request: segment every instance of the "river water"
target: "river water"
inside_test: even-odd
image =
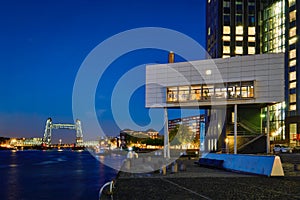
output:
[[[3,200],[54,200],[66,200],[70,199],[74,200],[79,199],[97,200],[100,187],[106,182],[115,178],[117,171],[104,165],[92,156],[89,152],[85,151],[81,152],[71,151],[19,151],[15,152],[9,151],[0,151],[0,199]]]

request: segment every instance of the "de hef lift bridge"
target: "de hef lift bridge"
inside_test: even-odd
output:
[[[82,146],[83,144],[83,136],[81,122],[78,118],[75,123],[76,124],[69,124],[61,123],[55,124],[53,123],[51,118],[48,118],[46,122],[45,130],[43,138],[43,141],[44,145],[49,146],[51,145],[52,135],[52,130],[55,129],[66,129],[75,130],[76,132],[76,140],[75,145],[78,146]]]

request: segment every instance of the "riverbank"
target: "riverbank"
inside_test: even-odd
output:
[[[165,175],[158,173],[160,172],[134,174],[122,172],[119,172],[116,182],[113,197],[115,199],[151,199],[235,199],[300,199],[300,173],[296,172],[290,173],[287,172],[285,177],[273,177],[271,178],[259,176],[235,173],[222,170],[200,167],[194,164],[195,159],[180,158],[180,160],[185,166],[187,170],[174,173],[169,169]],[[292,163],[283,163],[285,165]]]

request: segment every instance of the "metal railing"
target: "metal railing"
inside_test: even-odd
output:
[[[105,187],[109,186],[109,190],[107,194],[109,195],[112,200],[113,200],[113,194],[114,182],[113,180],[111,181],[106,183],[100,188],[99,193],[99,200],[100,200],[104,189],[105,189]]]

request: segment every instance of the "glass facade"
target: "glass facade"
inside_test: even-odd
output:
[[[284,0],[280,0],[268,7],[263,10],[262,19],[262,34],[263,38],[262,43],[262,52],[265,53],[272,52],[270,53],[275,53],[284,52],[285,50],[285,2]]]
[[[206,23],[208,27],[212,28],[215,34],[213,39],[207,41],[207,50],[212,58],[225,58],[239,55],[243,55],[265,53],[276,53],[285,52],[285,111],[281,109],[282,115],[286,117],[285,121],[286,125],[286,133],[285,137],[275,137],[274,140],[280,138],[285,142],[290,142],[295,130],[299,136],[295,139],[300,143],[300,103],[299,99],[300,91],[298,84],[298,80],[300,77],[298,70],[299,42],[299,31],[300,23],[299,19],[300,4],[300,0],[265,0],[261,1],[257,0],[216,0],[210,2],[207,7],[207,14],[210,15],[207,19]],[[226,98],[228,99],[237,97],[237,93],[241,95],[245,94],[242,88],[234,87],[229,82],[226,86],[227,90]],[[207,91],[208,99],[211,92]],[[213,89],[219,93],[222,94],[219,90]],[[296,126],[290,126],[290,124],[296,124]]]
[[[289,137],[290,135],[290,144],[296,144],[297,140],[298,140],[297,127],[297,123],[291,123],[290,125],[289,123],[289,128],[290,132]]]
[[[286,106],[284,102],[280,103],[279,103],[269,106],[270,120],[270,140],[274,142],[278,141],[282,141],[286,139],[285,132],[285,108]],[[267,131],[267,121],[266,123],[267,117],[267,109],[266,107],[262,109],[262,115],[261,113],[263,131],[266,133]]]
[[[199,115],[195,116],[191,116],[182,118],[173,119],[168,121],[168,130],[171,131],[179,127],[177,126],[183,125],[187,127],[192,134],[192,140],[195,142],[186,145],[186,148],[190,148],[194,149],[199,147],[198,146],[200,145],[200,150],[203,151],[204,151],[205,131],[205,115]],[[200,140],[200,144],[199,145],[199,140]]]
[[[215,84],[205,84],[189,86],[185,86],[167,87],[167,97],[166,101],[169,103],[179,102],[192,101],[204,101],[209,100],[212,98],[217,99],[221,99],[236,100],[241,99],[254,98],[254,81],[245,81],[241,82],[234,82]]]

